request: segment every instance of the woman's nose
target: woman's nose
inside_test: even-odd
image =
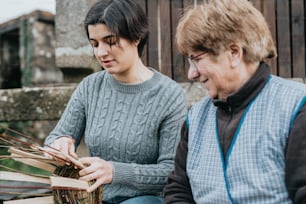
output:
[[[199,70],[194,69],[190,67],[189,66],[188,75],[188,79],[191,80],[196,80],[199,76],[200,75],[198,71]]]
[[[108,51],[108,49],[106,45],[100,44],[96,49],[96,54],[99,58],[100,57],[107,55]]]

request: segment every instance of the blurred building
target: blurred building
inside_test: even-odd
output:
[[[4,23],[0,24],[0,89],[15,88],[19,88],[25,86],[34,86],[53,83],[58,83],[63,81],[63,73],[56,67],[55,58],[55,45],[56,47],[54,14],[44,11],[37,10]]]

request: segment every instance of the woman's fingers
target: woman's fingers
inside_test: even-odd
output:
[[[88,181],[94,179],[95,179],[99,176],[97,174],[96,177],[88,179],[88,177],[85,177],[93,173],[98,171],[99,169],[103,169],[103,164],[104,160],[94,157],[83,157],[85,158],[80,158],[79,161],[80,162],[85,166],[87,167],[83,169],[79,172],[79,174],[83,179]]]
[[[88,193],[92,192],[100,186],[102,185],[102,183],[97,181],[91,185],[87,190],[87,192],[90,192]]]
[[[62,136],[54,141],[51,145],[46,148],[48,154],[52,157],[59,162],[64,162],[62,163],[70,164],[71,160],[71,156],[72,157],[77,160],[77,156],[75,152],[75,147],[74,145],[75,141],[73,138],[66,136]]]
[[[92,181],[95,180],[95,183],[91,185],[87,191],[90,192],[94,191],[96,188],[103,184],[107,184],[112,182],[113,178],[113,167],[111,163],[97,157],[87,157],[83,158],[80,158],[79,161],[83,164],[87,166],[87,167],[83,169],[79,172],[80,178],[80,179],[88,181]]]

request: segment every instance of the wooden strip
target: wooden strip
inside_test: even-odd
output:
[[[183,13],[187,11],[185,10],[187,10],[195,6],[195,0],[183,0]],[[181,56],[184,57],[184,76],[182,76],[186,79],[184,80],[185,82],[189,81],[188,77],[188,73],[189,67],[190,66],[186,57],[185,56]]]
[[[18,149],[14,147],[10,147],[8,150],[9,153],[18,155],[24,157],[26,157],[34,159],[38,159],[51,160],[51,159],[45,156],[35,154],[23,151],[23,150]]]
[[[290,29],[289,8],[289,4],[288,0],[277,0],[277,29],[278,39],[277,43],[278,49],[278,75],[284,77],[291,77],[291,64],[290,33]]]
[[[12,133],[14,133],[26,139],[32,143],[28,143],[28,145],[30,145],[34,143],[39,144],[41,144],[41,141],[37,139],[34,138],[34,137],[26,135],[22,133],[8,127],[6,127],[2,125],[0,125],[0,128],[4,129]]]
[[[162,0],[164,1],[160,1],[160,20],[159,18],[160,24],[160,40],[159,44],[160,46],[159,50],[161,63],[160,66],[160,71],[164,74],[171,78],[173,78],[172,73],[172,58],[171,37],[172,32],[171,27],[171,18],[170,13],[171,15],[170,4],[170,0]]]
[[[298,0],[291,0],[291,11],[292,17],[291,15],[292,35],[291,33],[292,39],[292,56],[293,72],[293,76],[291,77],[296,77],[294,78],[300,77],[304,78],[306,75],[306,71],[305,66],[306,62],[305,57],[305,47],[306,49],[305,42],[305,36],[306,38],[305,31],[305,7],[305,3],[306,1]]]
[[[172,16],[171,14],[172,22],[172,29],[173,35],[171,36],[172,38],[171,40],[173,44],[172,49],[172,54],[173,58],[172,63],[173,75],[173,79],[178,82],[182,82],[188,80],[187,78],[188,70],[189,67],[185,67],[184,56],[181,55],[177,50],[177,48],[175,42],[176,27],[177,27],[179,20],[183,13],[183,4],[182,0],[172,0],[171,3]]]
[[[15,181],[33,182],[37,183],[41,183],[50,184],[50,180],[49,179],[37,177],[24,174],[20,173],[10,172],[4,171],[0,171],[0,180]]]
[[[147,44],[146,44],[143,49],[143,52],[141,58],[144,64],[147,65],[148,61],[148,50],[149,52],[148,48]],[[142,8],[145,12],[147,15],[147,0],[136,0],[136,1]]]
[[[45,170],[51,172],[49,173],[53,173],[56,168],[57,167],[50,164],[33,159],[29,158],[22,158],[15,154],[10,155],[12,156],[14,160],[18,161],[31,166]]]
[[[52,148],[51,152],[50,150],[49,152],[46,148],[40,147],[36,147],[40,150],[47,153],[51,154],[52,156],[56,156],[58,158],[62,158],[64,157],[66,161],[70,162],[76,166],[81,169],[85,168],[85,166],[77,159],[76,159],[73,157],[67,154],[55,149],[50,146],[47,147]]]
[[[277,44],[278,46],[278,64],[279,62],[278,71],[278,75],[284,77],[291,77],[291,63],[290,34],[290,30],[289,9],[289,5],[287,0],[280,0],[280,2],[277,2],[277,14],[278,40]]]
[[[276,42],[276,26],[275,3],[276,0],[266,0],[262,2],[263,7],[263,11],[262,12],[265,18],[266,19],[270,29],[274,42]],[[271,67],[271,71],[273,74],[277,74],[277,63],[276,59],[271,59],[273,60],[269,60],[268,62]]]
[[[158,41],[158,10],[157,1],[148,0],[147,3],[148,8],[147,12],[149,27],[149,31],[150,33],[148,41],[148,45],[147,45],[149,49],[148,56],[148,65],[158,70],[159,70],[159,60]]]
[[[76,179],[64,177],[56,176],[52,176],[50,177],[51,183],[51,187],[56,188],[69,188],[76,189],[87,190],[85,189],[89,188],[89,183],[87,181]]]
[[[8,201],[4,201],[3,204],[37,204],[35,203],[40,204],[54,204],[54,200],[53,196],[43,196],[45,197],[40,197],[24,199],[14,200]]]

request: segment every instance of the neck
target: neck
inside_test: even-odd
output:
[[[256,71],[257,70],[259,66],[259,62],[254,63],[245,65],[243,78],[241,78],[241,82],[240,87],[242,87],[246,82],[250,80],[250,79]]]
[[[247,64],[242,63],[241,66],[237,67],[236,72],[233,73],[231,80],[228,84],[226,91],[219,95],[218,96],[218,100],[225,101],[228,99],[226,98],[236,92],[247,83],[259,67],[259,62],[255,62],[257,63]],[[233,77],[236,76],[238,77]]]
[[[144,65],[140,59],[135,63],[134,62],[133,66],[120,75],[113,75],[115,79],[123,83],[132,84],[138,84],[150,79],[154,74],[153,72]]]
[[[141,67],[137,67],[137,71],[134,71],[130,77],[130,81],[126,83],[135,84],[139,84],[144,82],[145,81],[149,80],[153,76],[153,72],[145,66]]]

